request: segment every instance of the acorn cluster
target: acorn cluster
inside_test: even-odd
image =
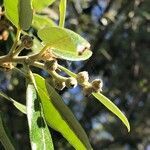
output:
[[[76,77],[77,78],[71,77],[64,77],[59,75],[56,71],[57,70],[59,65],[58,64],[56,59],[52,60],[49,60],[45,61],[44,68],[45,66],[45,69],[49,71],[53,78],[52,81],[55,88],[59,90],[63,90],[65,87],[70,88],[75,88],[77,85],[78,84],[83,87],[83,91],[86,96],[88,96],[94,92],[98,92],[102,91],[102,81],[99,79],[97,79],[93,80],[90,84],[89,80],[89,76],[88,72],[84,71],[83,72],[79,72]],[[55,76],[52,75],[55,74]]]

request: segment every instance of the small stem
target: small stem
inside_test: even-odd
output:
[[[32,63],[34,64],[30,64],[36,67],[40,68],[46,71],[54,78],[60,81],[65,82],[67,78],[68,77],[64,77],[60,75],[55,71],[51,71],[46,69],[43,63],[37,62]]]
[[[62,81],[60,82],[64,82],[69,78],[65,77],[64,77],[60,75],[55,71],[49,71],[47,70],[50,75],[57,80]]]
[[[19,55],[20,53],[24,48],[23,44],[20,44],[13,54],[13,57],[15,57]]]
[[[60,65],[58,65],[58,68],[63,71],[70,76],[76,78],[77,76],[75,73]]]

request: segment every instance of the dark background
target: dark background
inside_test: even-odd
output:
[[[150,87],[149,83],[150,75],[150,33],[150,0],[84,0],[70,0],[68,3],[66,21],[66,27],[71,29],[83,36],[91,43],[91,49],[93,52],[93,56],[88,60],[84,62],[60,62],[62,63],[75,72],[86,70],[89,72],[91,80],[97,78],[101,78],[103,81],[103,94],[110,98],[126,115],[131,125],[131,131],[129,134],[120,120],[107,110],[101,103],[91,96],[87,98],[84,97],[79,87],[73,90],[65,90],[60,93],[63,96],[64,100],[74,113],[87,133],[94,150],[150,150],[150,93],[149,95]],[[12,136],[15,140],[19,149],[26,150],[30,149],[28,128],[26,116],[21,113],[12,106],[12,104],[4,100],[0,96],[0,111],[5,115],[4,120],[10,130]],[[23,77],[17,73],[13,72],[9,72],[5,73],[0,71],[0,89],[15,99],[25,104],[25,81]],[[5,30],[9,31],[9,38],[5,41],[0,39],[0,55],[6,54],[11,46],[12,42],[12,28],[2,16],[0,22],[0,35]],[[56,150],[69,150],[73,149],[65,139],[58,133],[52,130],[51,130],[54,143]],[[42,12],[52,17],[54,21],[58,22],[58,0],[56,3]],[[35,69],[33,70],[46,76],[48,75],[40,70]],[[31,31],[35,31],[32,28]],[[1,145],[0,149],[3,149]]]

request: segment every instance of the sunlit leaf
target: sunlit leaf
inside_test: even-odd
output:
[[[64,103],[63,101],[56,91],[48,84],[45,85],[45,81],[41,76],[34,74],[35,79],[39,95],[40,96],[44,112],[45,117],[48,124],[54,129],[60,132],[70,143],[75,149],[79,150],[83,150],[92,149],[89,142],[86,134],[79,123],[70,110]],[[48,92],[47,90],[48,88]]]
[[[4,128],[6,127],[4,126],[1,113],[0,114],[0,141],[4,147],[5,149],[6,150],[15,150],[15,148],[10,139],[9,136],[8,136],[6,131],[8,131]]]
[[[33,21],[32,26],[38,30],[43,28],[46,27],[51,27],[56,25],[51,19],[46,16],[36,15],[36,13],[33,17]]]
[[[120,118],[123,123],[124,123],[128,130],[129,132],[130,130],[130,125],[127,119],[124,114],[120,111],[118,107],[114,104],[106,97],[102,94],[100,93],[92,93],[95,98],[97,99],[106,107],[113,113]],[[66,73],[70,76],[76,78],[77,76],[76,74],[64,67],[59,65],[59,69],[60,69]]]
[[[126,117],[119,109],[117,106],[106,97],[102,94],[100,93],[92,93],[95,98],[97,99],[106,107],[113,113],[118,117],[119,117],[122,122],[124,123],[128,130],[129,133],[130,130],[130,125],[127,118]]]
[[[40,40],[36,38],[38,37],[34,36],[33,43],[34,43],[32,47],[32,51],[33,53],[37,52],[35,53],[39,52],[40,52],[40,51],[43,47],[43,45],[42,45]]]
[[[4,0],[4,4],[5,12],[6,17],[18,28],[20,28],[24,30],[27,30],[30,26],[31,25],[33,12],[31,6],[31,0]]]
[[[90,44],[83,38],[79,35],[72,31],[71,30],[58,27],[49,27],[51,28],[46,28],[39,30],[38,35],[42,40],[43,40],[44,44],[51,46],[49,47],[52,48],[55,54],[61,58],[64,58],[68,60],[84,60],[89,58],[92,54],[92,52],[88,49],[90,48]]]
[[[18,6],[19,12],[19,24],[21,29],[24,30],[28,30],[32,22],[33,15],[33,11],[31,7],[31,0],[19,0]]]
[[[59,26],[62,27],[64,27],[65,20],[66,12],[66,6],[67,0],[60,0],[59,8],[60,14]]]
[[[44,118],[42,106],[36,90],[33,84],[28,84],[27,91],[26,100],[27,98],[27,115],[29,127],[30,138],[32,150],[51,150],[55,149],[53,147],[51,136]]]
[[[19,26],[19,21],[18,6],[18,0],[4,0],[4,4],[5,12],[6,17],[17,27]]]
[[[52,4],[55,0],[31,0],[33,1],[32,4],[35,11],[40,11],[46,7],[47,7]]]

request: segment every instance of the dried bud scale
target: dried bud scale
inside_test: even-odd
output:
[[[89,78],[89,76],[88,72],[84,71],[80,72],[77,74],[77,82],[82,85],[83,84],[87,82],[88,82]]]
[[[30,35],[25,35],[21,37],[21,41],[23,46],[25,47],[23,48],[30,49],[33,45],[33,37],[29,36]]]
[[[7,72],[8,71],[12,70],[14,67],[12,63],[10,62],[7,62],[3,63],[0,67],[2,70]]]
[[[102,80],[98,79],[96,79],[91,82],[93,83],[91,83],[94,90],[96,92],[102,91]]]
[[[69,79],[66,79],[65,83],[67,88],[75,88],[77,85],[77,80],[75,78],[71,77],[67,78]]]
[[[45,61],[46,60],[55,60],[56,58],[57,57],[53,54],[51,49],[47,49],[46,52],[45,50],[41,56],[41,60]]]

